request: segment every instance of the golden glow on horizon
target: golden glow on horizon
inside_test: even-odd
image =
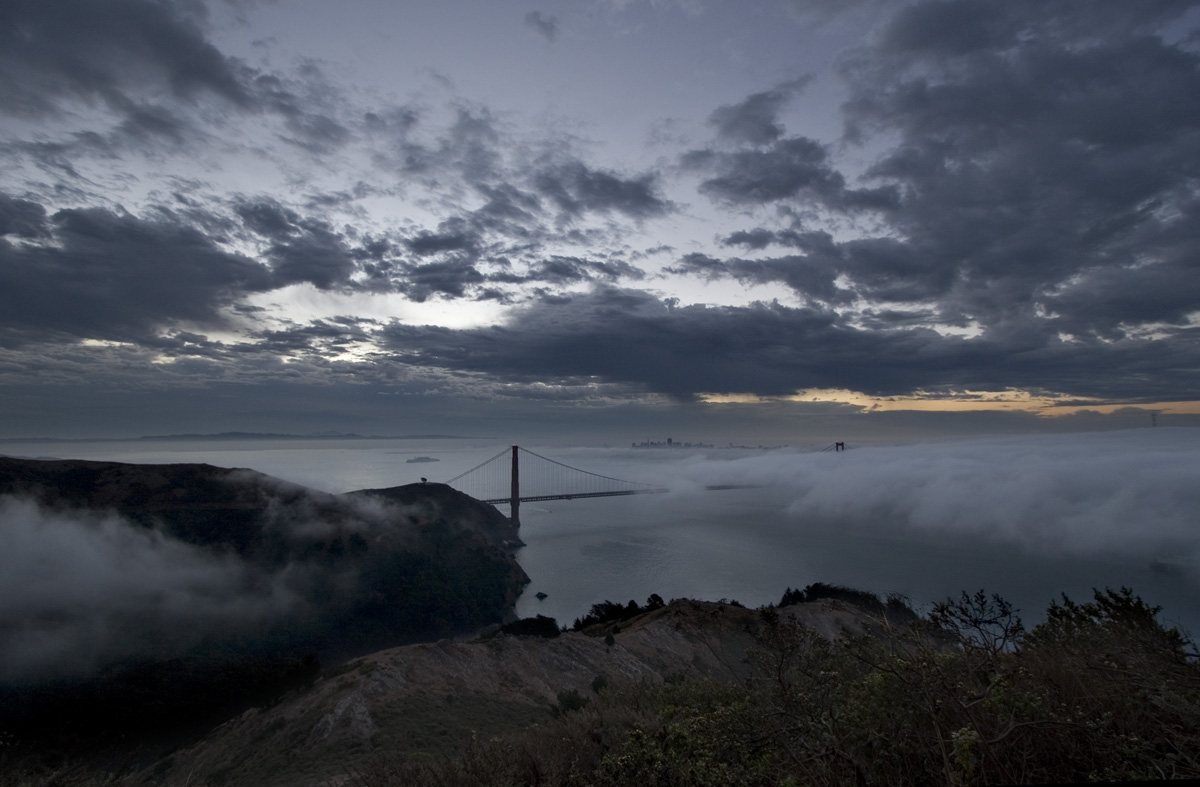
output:
[[[907,397],[877,397],[844,389],[811,389],[787,396],[769,397],[737,393],[701,394],[701,401],[713,404],[752,404],[772,402],[819,403],[842,404],[873,412],[899,411],[954,412],[990,411],[1028,412],[1048,416],[1063,416],[1088,411],[1107,414],[1128,408],[1133,408],[1167,414],[1200,414],[1200,401],[1140,403],[1116,402],[1061,396],[1038,396],[1025,391],[1012,390],[997,392],[964,391],[954,395],[918,393]]]

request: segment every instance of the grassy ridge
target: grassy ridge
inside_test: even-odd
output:
[[[373,750],[345,773],[346,785],[385,787],[397,785],[720,785],[999,784],[1200,778],[1200,668],[1190,642],[1158,621],[1158,610],[1126,589],[1102,591],[1083,604],[1065,598],[1048,609],[1045,621],[1028,632],[1005,600],[979,592],[937,605],[924,617],[901,612],[897,604],[836,586],[818,585],[785,594],[783,601],[853,603],[866,610],[882,610],[869,633],[828,638],[798,622],[783,605],[756,611],[755,644],[746,657],[748,678],[741,682],[681,673],[660,684],[613,684],[597,679],[587,696],[571,696],[539,719],[509,720],[533,726],[446,745],[424,755],[397,754],[385,735],[366,745]],[[98,771],[11,769],[0,754],[0,787],[53,783],[78,786],[159,783],[91,775]],[[399,708],[386,725],[421,724],[414,708]],[[233,770],[189,780],[189,787],[216,787],[238,767]],[[437,712],[489,714],[486,703],[470,708],[439,708]],[[497,729],[480,716],[480,728]]]
[[[763,626],[749,658],[752,676],[744,685],[684,675],[663,684],[608,689],[542,727],[497,740],[472,743],[455,756],[435,762],[395,760],[355,774],[350,783],[366,787],[402,785],[711,785],[1008,784],[1200,778],[1200,670],[1187,640],[1158,623],[1157,610],[1126,589],[1103,591],[1084,604],[1065,599],[1048,610],[1045,622],[1027,633],[1007,602],[980,593],[937,605],[930,614],[897,627],[881,614],[878,633],[828,640],[772,608],[760,611]]]

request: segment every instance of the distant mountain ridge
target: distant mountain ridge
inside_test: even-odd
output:
[[[147,435],[136,437],[107,437],[73,438],[42,437],[0,438],[0,442],[37,442],[60,443],[99,442],[152,442],[182,440],[210,440],[214,441],[257,440],[336,440],[340,439],[353,440],[494,440],[498,438],[487,436],[474,436],[439,434],[378,435],[362,435],[354,433],[320,433],[312,434],[262,433],[231,431],[218,433],[189,433],[165,435]]]

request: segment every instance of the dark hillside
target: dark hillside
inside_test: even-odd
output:
[[[460,529],[466,529],[479,533],[500,545],[520,545],[520,539],[517,530],[508,518],[503,515],[493,506],[482,503],[442,483],[416,483],[381,489],[366,489],[347,493],[347,497],[369,497],[401,505],[418,521],[432,521],[443,519]]]
[[[0,558],[0,572],[28,577],[18,592],[0,600],[0,728],[80,739],[190,728],[272,698],[312,677],[319,662],[327,665],[383,648],[473,631],[506,620],[527,577],[504,545],[516,537],[500,512],[441,484],[422,484],[334,496],[251,471],[198,464],[148,465],[83,461],[43,461],[0,458],[0,534],[12,545]]]

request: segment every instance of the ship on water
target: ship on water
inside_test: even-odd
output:
[[[439,462],[440,460],[436,458],[432,457],[424,456],[419,456],[406,460],[406,463],[422,463]]]

